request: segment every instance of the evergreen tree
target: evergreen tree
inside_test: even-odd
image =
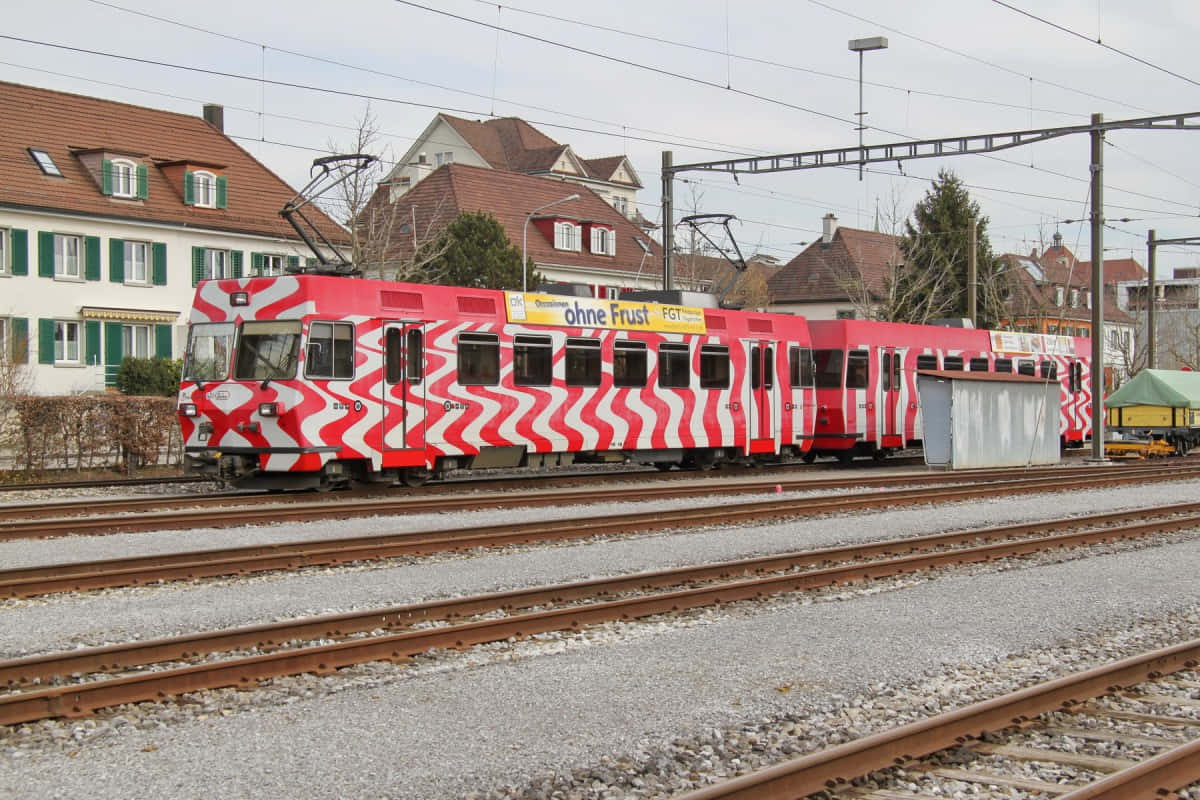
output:
[[[424,265],[421,280],[430,283],[478,288],[520,290],[522,285],[521,251],[510,243],[503,228],[495,218],[486,212],[462,212],[428,247],[437,254]],[[536,287],[540,279],[529,263],[528,287]]]
[[[937,317],[969,317],[967,302],[970,218],[977,220],[976,248],[977,258],[977,326],[981,328],[997,327],[1006,318],[1004,307],[1008,294],[1003,285],[1003,262],[993,255],[986,231],[988,221],[956,175],[942,168],[923,199],[915,207],[911,221],[905,222],[905,233],[900,244],[904,265],[896,270],[889,291],[890,307],[882,310],[881,315],[890,320],[923,323]]]

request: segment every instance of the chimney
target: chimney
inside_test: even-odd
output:
[[[1063,238],[1060,232],[1056,232],[1053,237],[1054,248],[1055,247],[1061,248],[1062,246]]]
[[[216,104],[205,104],[203,107],[203,119],[219,131],[224,132],[223,121],[223,106]]]
[[[837,228],[837,217],[832,213],[827,213],[822,220],[823,224],[822,243],[827,244],[831,243]]]

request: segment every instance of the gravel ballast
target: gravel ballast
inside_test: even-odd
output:
[[[715,610],[683,617],[454,655],[409,667],[355,668],[352,677],[286,679],[268,700],[231,707],[226,693],[209,712],[180,712],[174,704],[162,705],[156,724],[65,721],[61,746],[20,747],[17,734],[0,743],[0,795],[16,797],[363,797],[426,798],[484,795],[549,796],[556,781],[583,769],[582,782],[601,784],[559,796],[655,796],[651,786],[604,789],[603,770],[671,751],[674,742],[790,716],[805,719],[833,712],[883,685],[904,685],[957,670],[998,664],[1025,652],[1073,646],[1098,630],[1147,643],[1196,630],[1200,585],[1194,574],[1200,543],[1185,536],[1163,545],[994,573],[954,576],[874,593],[848,591],[842,602],[783,601],[757,611]],[[191,630],[680,564],[1040,517],[1177,502],[1197,490],[1191,482],[870,514],[665,537],[656,536],[431,560],[400,567],[330,570],[298,577],[277,577],[186,587],[157,587],[7,603],[0,614],[0,649],[7,655]],[[488,512],[489,523],[510,518],[507,512]]]

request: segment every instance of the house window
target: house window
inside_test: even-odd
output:
[[[261,276],[276,276],[283,275],[285,270],[285,256],[276,254],[262,254],[262,264],[258,267],[257,274]]]
[[[554,226],[555,236],[555,248],[560,250],[581,251],[581,246],[580,227],[570,222],[556,222]]]
[[[0,317],[0,362],[4,362],[9,360],[8,319]]]
[[[137,197],[136,165],[126,160],[112,160],[111,165],[112,196],[116,197],[131,198]]]
[[[143,359],[151,357],[150,343],[151,339],[150,325],[122,325],[122,355]]]
[[[46,150],[37,148],[29,148],[28,151],[44,174],[56,177],[63,177],[61,171]]]
[[[216,206],[216,177],[212,172],[199,171],[192,173],[194,206],[212,208]]]
[[[1055,286],[1054,289],[1055,305],[1060,307],[1064,305],[1064,287],[1060,286]]]
[[[55,321],[54,358],[56,364],[80,364],[80,324],[75,321]]]
[[[73,278],[77,279],[81,277],[81,239],[77,236],[54,234],[54,277]]]
[[[625,196],[613,195],[613,205],[616,210],[623,215],[628,215],[628,200]]]
[[[591,231],[591,251],[595,254],[615,255],[615,234],[613,230],[607,228],[597,227],[593,227]]]
[[[124,278],[126,283],[144,284],[149,283],[148,261],[149,247],[148,243],[125,241],[124,246]]]
[[[9,230],[5,228],[0,228],[0,275],[10,274]]]
[[[445,164],[453,163],[453,151],[445,151],[441,152],[435,153],[435,165],[439,167]]]
[[[1075,288],[1071,288],[1069,295],[1069,301],[1071,307],[1078,308],[1080,300],[1079,294],[1079,290]]]
[[[204,271],[202,277],[204,279],[222,279],[230,277],[228,269],[228,252],[223,250],[205,249],[204,254]]]
[[[856,319],[856,312],[852,309],[848,310],[836,310],[836,319]]]

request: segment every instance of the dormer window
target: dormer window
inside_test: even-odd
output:
[[[590,249],[593,254],[615,255],[615,235],[613,230],[608,228],[593,225],[590,232],[591,236]]]
[[[1080,303],[1079,290],[1075,288],[1072,288],[1069,295],[1071,307],[1078,308]]]
[[[116,198],[131,199],[145,199],[148,195],[148,183],[147,168],[128,159],[105,159],[102,163],[102,173],[101,180],[103,193]]]
[[[581,251],[581,243],[580,226],[572,222],[558,221],[554,223],[555,243],[555,248],[561,250],[566,250],[578,252]]]
[[[1064,296],[1065,294],[1063,286],[1055,286],[1054,289],[1055,305],[1060,307],[1064,305]]]
[[[222,209],[226,207],[226,178],[205,170],[185,172],[184,193],[184,203],[204,208],[217,208]]]
[[[63,174],[47,151],[43,149],[30,147],[28,151],[44,174],[56,177],[63,177]]]

